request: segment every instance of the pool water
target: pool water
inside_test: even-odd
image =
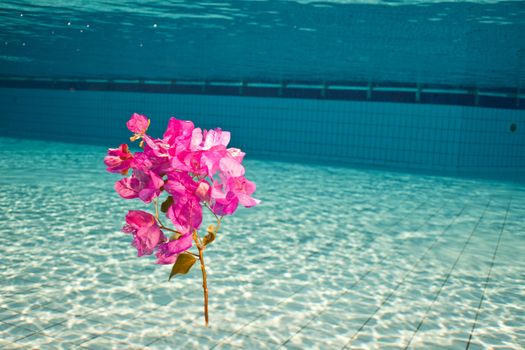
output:
[[[112,189],[118,176],[106,173],[102,162],[106,147],[0,138],[0,348],[83,349],[123,348],[128,349],[341,349],[345,348],[388,349],[525,349],[525,220],[525,184],[449,177],[256,160],[246,159],[247,176],[259,185],[255,196],[264,202],[258,207],[240,211],[224,221],[223,231],[205,253],[210,294],[210,328],[203,327],[201,275],[197,266],[187,275],[167,281],[169,266],[155,266],[153,258],[137,258],[129,236],[119,232],[127,209],[144,209],[143,202],[122,200]]]

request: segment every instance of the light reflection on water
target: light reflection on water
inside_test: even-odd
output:
[[[237,216],[225,219],[224,230],[206,252],[209,275],[211,329],[202,328],[200,272],[196,268],[188,275],[167,283],[168,267],[155,266],[152,258],[137,259],[126,234],[118,232],[127,209],[143,209],[143,203],[121,200],[111,188],[116,177],[103,171],[103,147],[4,139],[0,139],[0,223],[0,252],[3,261],[0,270],[0,338],[25,344],[60,344],[64,349],[81,343],[94,348],[109,344],[126,347],[150,345],[154,349],[183,344],[197,348],[237,346],[247,348],[298,348],[385,347],[402,348],[410,342],[415,349],[435,346],[464,347],[469,337],[500,232],[502,236],[472,340],[483,347],[501,343],[515,350],[523,346],[521,335],[523,323],[525,262],[520,258],[524,241],[525,190],[524,185],[483,180],[461,179],[254,160],[247,159],[248,176],[258,184],[257,197],[264,200],[260,207],[239,211]]]
[[[113,78],[220,79],[325,81],[432,83],[463,86],[516,88],[525,83],[522,34],[525,30],[525,13],[521,1],[323,1],[266,1],[176,2],[146,1],[137,6],[135,1],[11,1],[3,2],[0,12],[0,69],[1,75],[64,76]]]

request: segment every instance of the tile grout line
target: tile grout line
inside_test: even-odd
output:
[[[480,218],[471,232],[469,236],[465,242],[460,252],[451,268],[447,274],[434,298],[431,303],[427,308],[423,317],[420,321],[414,332],[408,342],[404,348],[404,350],[408,349],[415,336],[418,332],[426,319],[428,314],[439,297],[441,293],[449,279],[456,266],[463,254],[474,233],[485,215],[486,211],[490,204],[490,200],[489,200]]]
[[[343,349],[347,349],[354,339],[382,307],[396,292],[398,289],[404,282],[408,276],[418,268],[419,264],[433,248],[438,242],[442,237],[443,234],[448,231],[448,230],[463,212],[466,206],[464,206],[460,213],[456,214],[455,218],[451,221],[438,237],[435,239],[431,245],[413,265],[411,270],[407,272],[400,282],[397,284],[391,292],[382,302],[376,309],[362,325],[342,348]],[[470,240],[470,236],[467,242]]]
[[[303,286],[296,290],[289,296],[268,311],[273,311],[277,309],[281,305],[289,300],[295,295],[299,293],[308,286]],[[267,315],[266,313],[261,313],[260,315],[247,323],[235,331],[232,335],[233,336],[240,334],[240,331],[248,326],[253,323]],[[366,273],[359,278],[350,288],[353,288],[356,284],[370,273],[374,269],[369,269]],[[412,213],[423,206],[426,202],[423,202],[413,209],[409,212]],[[400,219],[396,221],[393,225],[396,225],[406,220],[407,216],[405,216]],[[224,343],[223,341],[219,341],[218,343],[214,345],[211,349],[212,349],[219,345]],[[381,263],[387,256],[381,259],[377,264]],[[338,300],[343,296],[348,293],[344,293],[336,300]],[[430,218],[435,215],[435,214],[430,216]],[[312,255],[316,252],[309,254]],[[371,242],[372,244],[375,240]]]
[[[37,334],[42,333],[46,330],[63,324],[69,321],[65,320],[60,322],[54,323],[40,330],[34,332],[23,337],[16,339],[15,343],[26,338]],[[100,334],[92,334],[93,336],[82,341],[76,344],[75,343],[75,347],[80,347],[84,343],[105,334],[112,329],[119,327],[117,326],[113,326],[109,328],[104,333]],[[90,320],[97,323],[104,324],[103,322],[99,322],[89,318],[84,317],[79,317],[79,315],[73,314],[72,317],[81,320]],[[101,307],[94,308],[85,313],[84,315],[88,315],[99,310],[104,308],[104,306],[99,306]],[[130,295],[126,295],[121,297],[114,300],[114,301],[118,301],[124,299]],[[46,335],[49,337],[56,339],[62,339],[58,336],[52,336]],[[144,313],[140,313],[139,315],[135,317],[128,320],[134,320]],[[157,307],[152,311],[154,311],[164,306],[165,305]],[[60,311],[59,309],[55,311]]]
[[[364,275],[363,275],[346,290],[337,298],[332,302],[328,304],[325,308],[320,311],[313,317],[295,333],[285,341],[281,345],[281,347],[286,345],[292,338],[298,334],[312,322],[320,316],[332,305],[339,301],[343,297],[349,293],[360,281],[364,279],[373,271],[379,267],[381,263],[395,254],[392,251],[392,254],[387,255],[383,257],[380,261],[374,264],[373,267],[369,268]],[[424,223],[423,223],[416,228],[419,228],[424,225],[438,213],[444,206],[436,211],[426,219]]]
[[[509,211],[512,200],[512,197],[511,197],[507,206],[507,210],[505,216],[499,235],[497,243],[493,254],[491,263],[485,282],[482,293],[476,313],[476,314],[469,337],[467,344],[465,349],[468,350],[470,346],[477,323],[486,291],[488,284],[490,280],[492,270],[495,263],[496,257],[504,230],[506,224]]]

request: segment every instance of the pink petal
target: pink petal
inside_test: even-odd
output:
[[[215,214],[220,216],[227,215],[231,215],[235,212],[237,208],[239,203],[238,199],[233,192],[228,192],[225,198],[217,199],[213,205],[211,209]]]
[[[115,191],[123,198],[128,199],[138,198],[138,193],[134,190],[131,187],[132,178],[125,178],[118,181],[116,182],[114,187]]]
[[[174,202],[168,210],[167,215],[179,231],[183,233],[191,233],[194,229],[198,230],[202,221],[202,209],[197,198],[189,195],[174,198]]]
[[[143,134],[147,131],[149,124],[149,120],[144,116],[137,113],[134,113],[130,119],[126,124],[128,129],[132,132],[138,134]]]
[[[121,144],[118,148],[112,149],[108,149],[107,155],[104,159],[104,162],[107,167],[107,171],[115,173],[124,173],[129,169],[133,156],[129,151],[127,144]]]
[[[202,132],[203,131],[199,128],[197,128],[192,131],[192,135],[190,145],[190,149],[196,151],[196,150],[200,150],[203,137]]]
[[[130,210],[126,216],[125,233],[134,233],[134,239],[132,245],[136,247],[139,256],[148,255],[152,253],[159,243],[165,241],[165,237],[152,214],[139,210]]]
[[[246,194],[241,193],[237,193],[236,195],[238,199],[240,204],[247,208],[252,207],[259,204],[260,202],[260,200],[254,198]]]
[[[165,236],[164,235],[156,223],[154,225],[141,227],[137,232],[134,237],[133,245],[137,248],[138,256],[148,255],[152,254],[157,245],[165,240]]]
[[[227,146],[230,141],[231,135],[230,137],[230,132],[224,131],[222,131],[222,130],[218,128],[214,130],[208,130],[205,134],[204,138],[205,136],[204,144],[202,149],[207,150],[215,146],[220,146],[218,145]]]
[[[204,202],[208,202],[210,201],[211,189],[210,185],[205,181],[201,181],[198,186],[195,192],[196,196],[201,200]]]
[[[189,145],[194,127],[194,124],[190,121],[184,121],[171,117],[168,123],[167,128],[163,136],[164,141],[170,144],[175,144],[176,142],[183,143],[187,146]]]
[[[156,264],[174,264],[179,254],[191,248],[192,244],[192,234],[187,234],[177,239],[160,245],[158,250],[156,254],[157,260]]]
[[[241,149],[235,148],[228,148],[227,151],[229,155],[240,163],[242,163],[245,153],[240,150]]]
[[[245,171],[244,167],[236,160],[232,158],[228,157],[223,157],[220,161],[219,165],[222,172],[229,177],[238,177],[244,175]]]
[[[155,221],[154,216],[144,211],[138,210],[130,210],[127,214],[125,219],[127,224],[137,230],[141,227],[144,226],[151,225],[156,222]]]

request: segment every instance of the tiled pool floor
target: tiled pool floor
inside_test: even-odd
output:
[[[197,267],[186,276],[167,281],[169,268],[155,265],[152,259],[135,257],[127,235],[118,232],[127,209],[143,209],[142,203],[122,201],[111,189],[116,177],[103,172],[104,148],[0,138],[0,349],[8,349],[446,349],[525,349],[525,186],[511,183],[257,161],[247,161],[248,172],[258,185],[258,197],[264,201],[260,207],[244,211],[226,220],[223,232],[204,254],[209,268],[210,328],[203,327],[201,275]]]

